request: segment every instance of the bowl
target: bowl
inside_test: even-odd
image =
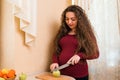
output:
[[[13,77],[5,79],[6,80],[15,80],[16,76],[14,77]]]

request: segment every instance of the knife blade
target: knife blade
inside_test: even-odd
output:
[[[69,66],[70,66],[71,63],[67,63],[65,64],[64,64],[60,66],[59,67],[54,69],[53,71],[60,70],[65,68]]]

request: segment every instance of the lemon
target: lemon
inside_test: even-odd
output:
[[[9,70],[4,68],[3,70],[2,68],[2,72],[1,70],[2,74],[8,74]]]

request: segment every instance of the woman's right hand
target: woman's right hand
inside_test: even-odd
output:
[[[59,67],[58,63],[52,63],[50,66],[50,70],[53,71],[54,69]]]

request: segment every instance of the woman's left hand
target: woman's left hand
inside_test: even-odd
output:
[[[80,57],[79,56],[75,54],[75,55],[70,58],[67,63],[68,63],[73,65],[78,63],[80,59]]]

